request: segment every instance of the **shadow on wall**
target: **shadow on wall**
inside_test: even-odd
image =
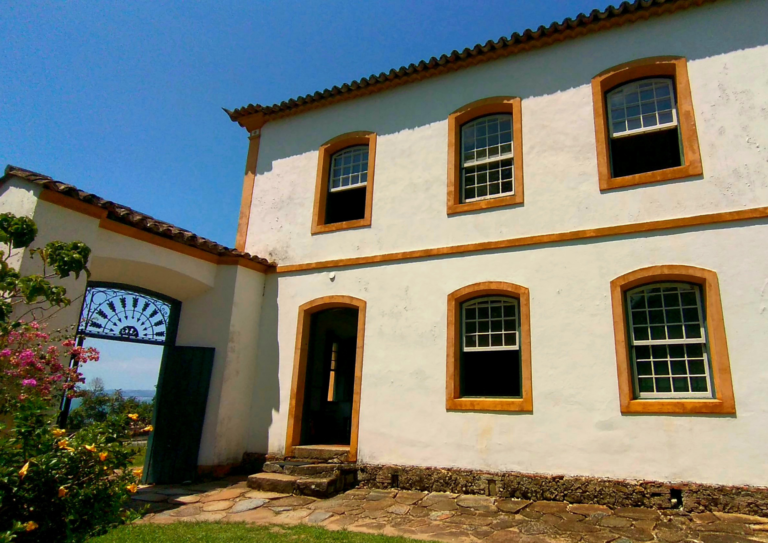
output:
[[[272,171],[274,162],[316,150],[326,141],[343,133],[360,130],[375,131],[379,137],[447,120],[449,114],[462,106],[478,99],[502,95],[517,96],[525,99],[548,95],[589,84],[595,75],[613,66],[632,60],[654,56],[679,55],[693,61],[768,44],[763,21],[768,20],[768,3],[733,0],[691,9],[580,38],[412,84],[408,84],[389,91],[345,102],[264,125],[257,171],[259,175]]]
[[[276,274],[268,274],[265,279],[265,289],[259,327],[259,339],[256,360],[257,365],[253,391],[250,418],[250,432],[246,447],[246,451],[260,453],[273,452],[269,446],[269,434],[273,421],[273,414],[280,410],[280,399],[279,358],[280,348],[278,334],[278,283]],[[289,364],[293,361],[283,361]]]

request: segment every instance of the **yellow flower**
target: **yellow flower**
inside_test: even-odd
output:
[[[133,469],[133,475],[137,477],[137,478],[142,476],[143,472],[143,468]]]
[[[136,493],[138,489],[137,485],[135,483],[130,485],[129,485],[126,487],[129,492],[132,493]]]
[[[143,432],[152,432],[154,429],[152,425],[149,425],[142,429]]]
[[[133,421],[137,421],[139,417],[139,415],[134,413],[132,414],[128,414],[127,417]]]
[[[103,462],[104,461],[105,461],[108,455],[108,453],[106,452],[102,452],[100,453],[99,454],[99,460]]]
[[[66,439],[62,439],[57,443],[57,447],[61,449],[65,449],[68,448],[68,442]]]
[[[90,445],[84,445],[84,447],[87,451],[92,452],[96,452],[96,448],[94,444]]]
[[[24,525],[27,532],[30,532],[38,528],[38,524],[33,521],[30,521]]]
[[[65,487],[60,487],[58,490],[58,497],[61,498],[65,497],[67,495],[68,491]]]
[[[62,429],[52,429],[51,431],[54,436],[56,437],[60,437],[66,434],[66,430]]]
[[[30,464],[30,462],[27,462],[21,469],[19,472],[19,475],[22,480],[26,475],[28,471]]]

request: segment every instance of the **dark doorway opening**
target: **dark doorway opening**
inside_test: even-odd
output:
[[[335,308],[320,311],[311,315],[301,434],[301,445],[349,445],[351,434],[359,310],[351,308]]]

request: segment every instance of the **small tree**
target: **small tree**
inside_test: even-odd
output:
[[[42,261],[42,274],[23,276],[8,263],[12,253],[29,247],[38,233],[33,220],[8,213],[0,215],[0,245],[5,245],[6,251],[0,250],[0,412],[13,415],[13,427],[5,432],[0,426],[0,543],[14,540],[34,542],[78,542],[131,518],[124,508],[131,492],[136,492],[136,476],[128,469],[132,453],[121,446],[120,440],[126,437],[130,418],[111,418],[73,433],[55,427],[58,403],[65,394],[72,398],[80,394],[76,387],[84,381],[76,366],[98,359],[98,351],[77,346],[72,338],[48,334],[41,323],[51,311],[71,304],[64,287],[52,284],[51,280],[86,273],[90,249],[81,242],[50,242],[45,247],[29,250],[29,255]]]

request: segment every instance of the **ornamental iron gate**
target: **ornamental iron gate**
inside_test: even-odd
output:
[[[86,337],[91,338],[163,346],[153,417],[154,430],[149,436],[143,474],[143,483],[179,483],[193,480],[196,475],[198,453],[213,362],[214,349],[201,347],[179,347],[175,345],[181,302],[158,293],[132,286],[115,283],[91,282],[87,286],[77,330],[79,346]],[[70,402],[65,398],[61,419],[65,424]]]
[[[155,294],[150,295],[147,291],[129,290],[124,286],[104,284],[94,284],[89,286],[86,292],[77,333],[80,336],[148,344],[163,345],[168,341],[171,317],[174,312],[174,302]]]

